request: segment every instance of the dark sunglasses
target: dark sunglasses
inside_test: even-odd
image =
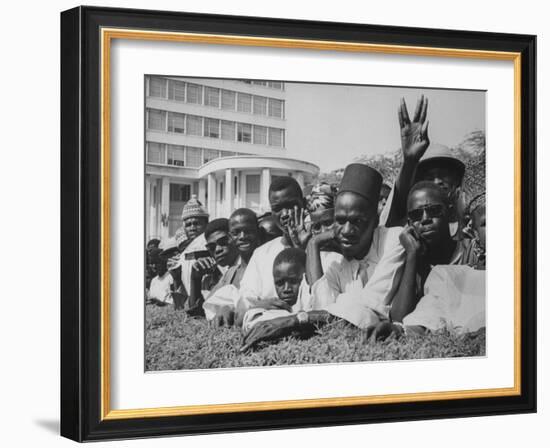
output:
[[[439,218],[443,217],[445,212],[445,207],[440,204],[432,204],[434,205],[429,205],[419,208],[408,211],[408,215],[409,219],[413,222],[418,222],[422,220],[425,212],[428,219]]]

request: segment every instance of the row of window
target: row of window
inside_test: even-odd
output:
[[[147,128],[150,130],[155,130],[221,139],[223,140],[274,146],[279,147],[284,147],[284,130],[279,128],[275,128],[198,116],[154,109],[147,109]]]
[[[242,82],[249,84],[263,86],[272,88],[280,90],[282,90],[284,86],[282,82],[272,81],[261,81],[243,80],[239,80]]]
[[[197,168],[206,163],[217,158],[238,155],[238,153],[201,148],[152,142],[147,142],[147,162],[158,164]]]
[[[175,80],[169,80],[162,78],[152,77],[149,83],[149,96],[202,105],[240,112],[249,113],[279,118],[284,118],[284,101],[278,99],[238,92]]]

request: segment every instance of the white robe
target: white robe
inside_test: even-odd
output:
[[[485,326],[486,292],[485,270],[476,270],[471,267],[463,265],[437,265],[432,269],[425,282],[424,291],[425,295],[421,298],[414,311],[403,319],[403,324],[407,326],[422,326],[432,331],[436,331],[445,328],[460,334],[476,331]]]
[[[314,309],[324,309],[334,316],[344,319],[360,328],[365,328],[375,325],[382,319],[388,319],[391,302],[399,284],[405,259],[405,251],[398,238],[403,228],[399,227],[386,228],[379,227],[374,230],[371,246],[365,258],[361,260],[348,260],[343,258],[338,262],[333,263],[324,273],[323,277],[313,284],[311,292]]]
[[[190,294],[191,282],[191,275],[192,267],[196,260],[185,260],[185,254],[198,251],[202,251],[206,250],[206,241],[203,233],[196,237],[185,249],[182,253],[180,257],[181,273],[181,278],[187,294]]]

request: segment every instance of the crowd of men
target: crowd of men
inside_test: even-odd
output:
[[[339,318],[369,332],[377,340],[392,335],[421,334],[446,328],[461,332],[477,331],[485,326],[485,193],[469,198],[467,208],[459,205],[466,166],[444,146],[429,143],[426,98],[421,96],[411,121],[403,99],[398,108],[403,163],[393,188],[384,183],[380,173],[367,165],[355,163],[346,166],[340,185],[318,184],[306,198],[298,182],[292,177],[276,177],[268,188],[271,213],[259,216],[247,208],[236,209],[229,217],[212,220],[195,196],[184,205],[182,217],[183,225],[169,245],[153,239],[147,245],[147,303],[183,309],[190,316],[206,319],[215,325],[238,326],[244,332],[242,351],[250,349],[260,341],[275,340],[295,333],[314,334],[314,329]]]

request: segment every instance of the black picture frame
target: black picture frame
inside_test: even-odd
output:
[[[536,36],[525,35],[294,20],[91,7],[78,7],[61,13],[61,350],[61,435],[79,441],[306,427],[536,412],[536,108]],[[100,30],[105,27],[311,40],[383,44],[521,53],[521,143],[521,264],[521,294],[520,395],[511,396],[311,408],[178,416],[102,419],[101,386],[101,246],[101,135]]]

